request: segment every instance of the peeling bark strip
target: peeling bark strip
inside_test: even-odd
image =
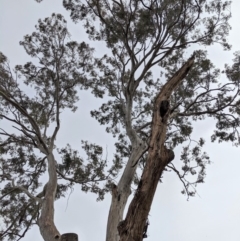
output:
[[[167,149],[164,145],[166,137],[167,121],[169,114],[169,108],[163,108],[164,111],[161,113],[162,104],[169,100],[172,93],[186,76],[188,73],[194,62],[194,54],[173,76],[163,87],[155,99],[152,123],[150,144],[149,146],[147,162],[143,171],[141,179],[134,197],[129,207],[125,220],[119,223],[118,228],[120,237],[120,241],[142,241],[143,237],[144,226],[145,226],[157,185],[166,165],[174,159],[174,154],[172,150]]]

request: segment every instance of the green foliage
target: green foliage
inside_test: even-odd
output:
[[[231,27],[228,22],[231,16],[230,7],[230,1],[216,1],[206,0],[194,1],[190,0],[184,1],[138,1],[127,1],[89,0],[85,1],[75,0],[63,0],[64,7],[70,12],[73,21],[83,21],[87,33],[90,39],[98,41],[104,41],[112,53],[95,60],[97,68],[92,74],[92,80],[88,86],[96,97],[110,96],[110,100],[102,104],[100,108],[91,112],[92,116],[98,120],[101,125],[106,125],[106,131],[111,133],[114,137],[119,136],[116,145],[116,151],[119,158],[127,160],[131,155],[132,141],[129,135],[131,128],[143,140],[147,142],[150,138],[153,103],[157,94],[166,81],[180,68],[187,58],[186,49],[195,45],[209,46],[215,43],[221,44],[224,50],[229,50],[231,46],[226,39]],[[172,150],[183,144],[183,152],[187,152],[184,146],[187,142],[189,159],[190,164],[186,172],[186,162],[182,159],[184,172],[178,176],[184,178],[185,189],[191,197],[196,191],[187,189],[191,186],[185,177],[190,173],[196,173],[189,167],[197,165],[198,176],[205,177],[206,158],[205,154],[196,157],[194,152],[190,152],[190,148],[194,148],[191,143],[194,122],[210,117],[217,121],[215,130],[213,130],[212,140],[231,141],[238,145],[239,110],[239,63],[235,61],[234,67],[226,66],[227,80],[223,83],[219,81],[220,72],[207,57],[207,52],[200,49],[195,52],[195,63],[188,75],[173,94],[170,103],[171,113],[166,142],[167,146]],[[155,65],[159,65],[160,78],[153,77],[152,69]],[[170,164],[169,167],[177,173],[181,172]],[[199,141],[197,145],[200,150],[202,148],[203,142]],[[198,177],[193,184],[201,183]],[[140,163],[144,163],[146,158],[142,157]],[[130,111],[130,117],[126,116]]]
[[[78,151],[72,150],[69,144],[64,148],[58,150],[62,160],[62,164],[58,164],[58,169],[59,179],[69,181],[70,186],[72,186],[76,183],[80,184],[82,191],[86,192],[90,191],[97,194],[98,196],[97,200],[103,200],[105,193],[109,190],[109,186],[111,183],[111,179],[116,176],[118,172],[114,174],[115,164],[105,175],[105,169],[107,166],[107,160],[102,159],[102,147],[94,144],[90,144],[86,141],[82,141],[82,149],[85,151],[87,158],[85,161],[79,155]],[[100,182],[108,180],[104,187]],[[64,186],[62,183],[62,187]]]
[[[49,18],[40,20],[33,34],[25,36],[21,44],[29,55],[38,60],[38,64],[29,62],[22,66],[16,66],[15,71],[18,79],[14,78],[5,56],[0,52],[0,118],[14,123],[14,133],[0,128],[0,150],[1,154],[0,179],[2,183],[0,203],[2,207],[0,214],[4,216],[5,232],[3,237],[13,240],[23,237],[26,231],[36,222],[40,208],[38,192],[41,185],[40,178],[46,170],[46,162],[47,150],[53,150],[60,125],[59,116],[66,107],[75,112],[78,99],[77,87],[91,90],[95,97],[100,98],[108,97],[99,109],[91,111],[91,115],[102,125],[106,125],[106,131],[117,137],[115,154],[112,167],[106,172],[106,160],[102,159],[102,147],[83,141],[83,148],[88,160],[83,160],[77,151],[71,149],[70,145],[57,150],[63,162],[57,161],[56,168],[59,180],[56,198],[62,197],[76,183],[80,184],[83,191],[90,191],[98,194],[98,200],[102,200],[105,194],[110,188],[112,181],[124,166],[124,162],[129,159],[135,146],[136,139],[148,143],[151,133],[151,125],[153,106],[156,96],[164,84],[188,58],[187,49],[194,46],[208,46],[218,43],[226,50],[230,49],[227,38],[230,28],[228,21],[231,16],[229,9],[230,1],[202,0],[187,0],[183,1],[167,0],[156,1],[138,0],[130,1],[86,0],[63,0],[64,7],[69,11],[74,22],[81,21],[90,39],[96,41],[103,41],[111,52],[99,58],[93,57],[93,49],[87,44],[73,41],[65,42],[69,37],[65,19],[59,14],[54,14]],[[176,173],[184,185],[184,192],[189,196],[194,196],[196,185],[203,182],[206,175],[206,165],[210,163],[209,157],[202,149],[204,142],[203,138],[197,141],[192,140],[195,121],[213,118],[217,123],[212,135],[212,141],[230,141],[238,146],[240,140],[238,135],[240,109],[239,88],[240,81],[239,52],[235,54],[234,64],[225,66],[226,82],[220,82],[219,78],[221,73],[207,57],[207,52],[199,49],[195,51],[195,63],[188,75],[172,95],[170,101],[170,114],[166,142],[166,146],[172,150],[178,147],[183,147],[180,159],[183,167],[178,170],[171,162],[166,168]],[[141,157],[139,166],[144,168],[147,152]],[[153,66],[159,69],[160,77],[156,78],[153,74]],[[32,96],[27,95],[22,88],[23,86],[31,89]],[[135,174],[134,183],[138,184],[138,178]],[[101,180],[107,180],[105,185],[101,185]],[[20,218],[16,220],[16,212]],[[54,128],[53,134],[48,133]]]
[[[92,56],[93,50],[86,42],[78,43],[74,41],[70,41],[65,19],[59,14],[52,14],[52,16],[39,21],[35,31],[30,35],[26,35],[20,43],[29,55],[38,61],[16,66],[13,75],[6,57],[0,52],[0,119],[7,121],[12,124],[13,128],[0,129],[0,150],[1,154],[0,163],[0,180],[1,184],[0,191],[0,215],[4,224],[0,231],[1,239],[15,240],[23,238],[29,228],[37,222],[41,208],[41,200],[44,196],[44,188],[41,193],[42,182],[47,171],[48,162],[47,157],[55,148],[55,143],[60,125],[60,115],[66,107],[74,112],[77,108],[77,103],[79,99],[77,87],[86,88],[82,85],[88,81],[87,76],[93,68]],[[100,146],[83,142],[83,149],[86,153],[87,161],[80,158],[78,152],[71,149],[70,145],[58,151],[63,163],[56,156],[56,169],[59,181],[57,188],[56,199],[63,197],[68,193],[75,183],[80,184],[83,191],[96,193],[99,200],[103,199],[104,195],[109,189],[110,184],[117,171],[114,166],[106,173],[106,160],[101,160],[102,150]],[[105,187],[101,182],[106,181]]]
[[[190,0],[177,2],[173,0],[151,1],[142,1],[136,0],[129,2],[125,1],[91,0],[86,1],[72,0],[63,0],[63,4],[66,9],[70,11],[71,17],[75,21],[84,20],[87,33],[88,33],[90,38],[97,40],[105,40],[109,48],[121,48],[124,42],[129,45],[129,49],[135,49],[137,54],[137,46],[152,43],[161,42],[161,50],[170,50],[172,46],[180,48],[185,48],[192,43],[198,43],[206,45],[210,45],[216,42],[220,43],[224,48],[229,49],[226,38],[230,28],[228,21],[231,15],[229,11],[230,1],[194,1]],[[100,22],[100,27],[98,31],[96,25],[94,21],[97,17]]]

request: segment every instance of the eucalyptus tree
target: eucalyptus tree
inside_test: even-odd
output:
[[[90,191],[98,194],[100,200],[106,189],[98,187],[99,181],[108,179],[111,173],[105,174],[106,160],[101,160],[102,152],[101,147],[83,141],[83,147],[89,162],[84,161],[79,155],[78,151],[73,150],[69,144],[64,148],[56,149],[56,140],[61,127],[61,115],[65,109],[76,110],[79,97],[78,87],[82,86],[83,82],[87,81],[87,76],[92,68],[92,56],[93,50],[86,42],[78,43],[70,40],[65,20],[61,14],[54,14],[50,17],[39,21],[35,31],[30,35],[26,35],[20,43],[28,55],[34,58],[34,62],[28,62],[24,65],[17,65],[13,72],[6,57],[0,52],[0,117],[1,121],[0,136],[0,183],[0,217],[1,221],[0,240],[20,240],[33,225],[38,225],[42,236],[45,241],[60,240],[61,236],[54,222],[54,200],[65,195],[68,189],[72,187],[73,181],[80,184],[85,192]],[[43,188],[40,187],[47,176],[47,180]],[[109,171],[114,174],[114,169]]]
[[[230,1],[212,0],[134,0],[130,1],[118,0],[63,0],[63,5],[69,12],[74,22],[81,21],[90,39],[94,41],[102,41],[109,51],[101,58],[95,58],[95,70],[91,73],[92,81],[86,82],[86,87],[91,88],[96,97],[102,98],[108,96],[107,101],[97,110],[92,111],[91,115],[98,120],[100,124],[106,125],[106,131],[118,138],[116,145],[116,160],[121,161],[123,168],[123,173],[118,183],[112,183],[112,200],[108,218],[106,241],[141,240],[146,237],[147,219],[158,181],[166,169],[175,172],[183,183],[184,187],[183,192],[192,197],[195,193],[195,185],[204,181],[206,165],[210,162],[208,155],[201,150],[204,143],[203,137],[195,143],[192,139],[193,121],[203,120],[208,117],[216,121],[216,127],[211,136],[212,140],[229,141],[239,144],[238,130],[239,124],[239,69],[236,67],[238,56],[234,59],[235,65],[226,67],[227,78],[224,83],[219,81],[220,72],[207,57],[207,52],[201,48],[220,43],[224,50],[230,50],[230,45],[226,39],[230,29],[228,21],[231,16],[230,7]],[[182,152],[179,158],[182,162],[182,169],[173,164],[174,150],[177,146],[182,146]],[[133,182],[138,185],[125,218],[123,215]],[[136,169],[142,167],[142,176],[138,179]],[[160,77],[155,77],[158,70]],[[193,182],[191,175],[196,175]]]

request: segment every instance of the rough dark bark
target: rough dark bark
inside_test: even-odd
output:
[[[194,62],[194,54],[174,75],[163,87],[156,98],[154,105],[153,117],[152,120],[151,137],[149,145],[147,161],[135,195],[129,207],[125,220],[119,223],[118,228],[120,237],[120,241],[141,241],[143,238],[144,227],[146,223],[156,189],[157,185],[166,165],[174,159],[174,155],[173,151],[166,148],[164,144],[165,142],[167,126],[167,122],[169,114],[169,108],[163,116],[160,112],[162,104],[169,100],[172,93],[185,77],[189,71]]]
[[[64,233],[66,234],[62,234],[61,239],[61,241],[78,241],[78,235],[75,233]]]

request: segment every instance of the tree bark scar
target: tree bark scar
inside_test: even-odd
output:
[[[112,184],[112,195],[116,198],[118,193],[117,188],[118,187],[114,184]]]
[[[167,112],[168,112],[169,108],[169,101],[168,100],[164,100],[160,102],[159,112],[162,119],[162,123],[163,121],[163,119]]]

